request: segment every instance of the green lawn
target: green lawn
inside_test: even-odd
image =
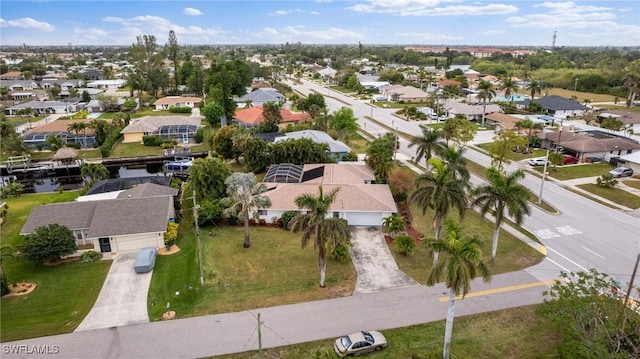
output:
[[[520,161],[525,159],[541,157],[545,157],[546,150],[541,149],[537,148],[531,148],[531,153],[525,154],[511,151],[507,154],[507,158],[512,161]],[[490,151],[491,143],[485,143],[481,144],[474,145],[479,147],[483,150],[485,154],[489,155]]]
[[[535,313],[536,306],[522,307],[455,318],[451,349],[451,358],[487,358],[522,359],[555,358],[557,354],[556,344],[560,342],[560,336],[552,327],[549,321]],[[444,321],[382,331],[389,344],[387,348],[379,352],[367,354],[366,358],[415,358],[434,359],[441,358],[444,333]],[[263,350],[262,358],[296,359],[301,358],[333,358],[324,354],[332,351],[334,338]],[[219,356],[225,359],[248,359],[259,358],[257,351]],[[415,308],[417,312],[429,310],[428,302],[423,307]],[[402,305],[400,300],[398,305]]]
[[[122,157],[149,156],[147,155],[158,155],[158,156],[163,154],[163,148],[158,146],[145,146],[141,143],[122,143],[122,140],[119,140],[113,147],[109,157],[117,158]]]
[[[496,261],[490,265],[493,274],[503,273],[520,270],[535,264],[544,259],[541,254],[506,231],[501,230]],[[423,243],[418,244],[414,254],[410,256],[397,255],[391,245],[390,249],[398,264],[399,268],[419,282],[425,285],[427,275],[432,266],[432,259]],[[491,254],[491,244],[493,232],[493,223],[487,219],[481,220],[480,215],[472,210],[467,210],[462,223],[465,235],[477,235],[484,242],[483,251],[483,259],[489,264]],[[433,238],[435,234],[431,227],[434,216],[433,210],[428,210],[424,216],[417,205],[412,205],[411,210],[413,217],[413,227],[426,238]],[[458,218],[457,214],[450,214],[454,218]]]
[[[562,181],[580,178],[600,176],[609,172],[613,167],[607,163],[597,163],[593,164],[585,164],[566,166],[559,166],[555,167],[551,166],[547,168],[549,176]],[[543,166],[538,166],[533,169],[541,173],[543,169]]]
[[[18,297],[0,299],[0,341],[6,341],[72,332],[84,318],[94,304],[110,266],[111,261],[103,261],[89,264],[71,263],[51,267],[35,265],[31,262],[5,256],[3,263],[8,282],[32,282],[37,284],[37,288],[33,293]],[[9,208],[6,222],[2,224],[0,245],[11,247],[13,253],[22,242],[22,238],[19,233],[33,205],[71,201],[79,195],[76,191],[60,193],[26,194],[18,198],[12,197],[6,199]]]
[[[178,244],[183,250],[177,254],[166,257],[159,257],[152,281],[149,297],[149,312],[151,320],[158,320],[168,301],[179,317],[185,317],[244,310],[268,306],[282,305],[350,295],[355,285],[356,275],[351,262],[343,263],[328,258],[326,288],[318,288],[319,274],[317,267],[317,254],[311,246],[301,250],[300,235],[274,227],[251,227],[251,249],[243,249],[243,231],[241,226],[222,226],[202,228],[205,286],[199,286],[195,238],[192,222],[188,213],[181,223]],[[180,291],[181,295],[175,296],[175,291]]]
[[[593,194],[604,198],[616,203],[632,209],[640,208],[640,197],[626,191],[616,188],[608,188],[596,185],[597,184],[585,184],[576,186]]]
[[[184,114],[172,113],[167,110],[160,111],[156,111],[152,108],[145,108],[138,110],[134,113],[130,113],[130,118],[133,119],[146,116],[188,116],[191,114]],[[113,116],[120,112],[107,112],[100,114],[99,119],[109,120],[113,118]]]
[[[640,181],[636,180],[623,180],[622,183],[630,187],[637,188],[635,189],[640,189]]]

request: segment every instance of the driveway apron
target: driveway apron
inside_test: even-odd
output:
[[[147,296],[151,280],[152,272],[138,274],[134,270],[134,266],[136,253],[124,253],[118,255],[114,260],[95,304],[88,314],[75,331],[80,331],[129,325],[149,322],[147,307]]]
[[[370,293],[388,289],[407,287],[418,285],[418,283],[399,269],[385,242],[384,235],[381,229],[376,227],[369,227],[359,226],[357,227],[351,227],[352,243],[350,250],[353,262],[358,276],[355,289],[354,294]]]

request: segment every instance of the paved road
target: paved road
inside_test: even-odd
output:
[[[10,349],[31,348],[38,345],[42,348],[57,346],[60,358],[190,358],[211,356],[257,349],[257,314],[261,313],[263,347],[267,348],[335,337],[365,328],[384,330],[446,319],[448,290],[442,285],[431,287],[420,285],[327,300],[230,313],[79,332],[2,344],[2,358],[35,358],[52,356],[27,354],[24,349],[21,354],[7,354]],[[470,295],[456,303],[456,315],[460,316],[538,303],[542,300],[541,293],[546,287],[524,271],[495,276],[490,284],[477,280],[471,284],[475,292],[498,289],[494,294]],[[500,288],[519,285],[517,290],[506,292]],[[532,286],[521,286],[524,282]]]

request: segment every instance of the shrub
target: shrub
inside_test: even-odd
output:
[[[354,162],[358,160],[357,153],[356,155],[355,151],[351,151],[344,155],[341,160],[347,162]]]
[[[352,244],[351,244],[350,240],[346,240],[339,243],[333,248],[331,254],[334,259],[339,261],[342,262],[346,262],[351,260],[349,249],[350,248]]]
[[[88,251],[83,253],[80,257],[80,262],[83,263],[87,263],[94,262],[98,261],[102,259],[102,254],[98,252],[94,251]]]
[[[120,137],[121,135],[120,130],[121,132],[122,128],[113,128],[106,139],[105,140],[102,144],[100,148],[101,156],[104,158],[108,157],[113,146],[117,141]]]
[[[167,230],[164,235],[164,241],[165,245],[170,246],[174,244],[178,236],[178,230],[179,226],[177,223],[169,222],[167,224]]]
[[[394,242],[394,249],[400,254],[404,256],[408,256],[412,254],[415,249],[415,243],[414,239],[410,236],[406,235],[403,235],[395,237]]]
[[[604,174],[596,179],[596,184],[599,186],[607,188],[613,188],[619,182],[610,174]]]
[[[67,144],[66,142],[66,147],[77,149],[80,149],[81,147],[81,143],[75,142],[68,142]]]
[[[144,146],[160,146],[164,143],[164,139],[160,136],[152,135],[146,135],[148,136],[143,136],[143,142]]]
[[[194,142],[198,143],[202,143],[204,139],[204,129],[202,128],[198,128],[193,138]]]
[[[281,218],[282,228],[287,229],[288,229],[288,225],[291,220],[292,219],[300,213],[297,211],[286,211],[282,214]]]
[[[192,108],[188,107],[182,107],[170,106],[169,108],[169,112],[174,113],[192,113]]]

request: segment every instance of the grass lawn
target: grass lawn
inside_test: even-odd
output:
[[[595,184],[585,184],[576,186],[593,194],[607,199],[613,202],[624,206],[633,209],[640,208],[640,197],[626,191],[616,188],[608,188],[599,186]]]
[[[357,133],[347,144],[355,153],[366,153],[369,143],[369,141]]]
[[[535,313],[536,306],[522,307],[455,318],[451,349],[452,358],[494,358],[517,359],[552,358],[557,356],[556,344],[561,336],[551,326],[549,321]],[[441,358],[444,333],[444,321],[438,322],[382,331],[389,344],[387,348],[379,352],[367,354],[367,358]],[[332,351],[334,338],[262,350],[262,357],[267,359],[332,358],[323,354]],[[259,357],[256,351],[220,356],[225,359],[250,359]],[[428,310],[427,305],[416,309],[417,311]]]
[[[122,140],[118,140],[112,149],[109,157],[119,158],[120,157],[133,157],[137,156],[158,155],[163,155],[163,148],[158,146],[145,146],[140,143],[122,143]]]
[[[585,164],[565,166],[559,166],[555,167],[551,166],[547,168],[548,172],[548,175],[558,180],[568,180],[589,177],[600,176],[609,172],[613,167],[607,163],[598,163],[594,164]],[[538,166],[533,169],[541,173],[543,170],[543,166]]]
[[[546,150],[535,148],[531,148],[531,153],[527,154],[519,153],[511,151],[507,154],[507,158],[513,161],[520,161],[525,159],[541,157],[545,157]],[[490,152],[491,143],[485,143],[481,144],[474,145],[481,148],[487,154],[491,153]]]
[[[136,111],[135,113],[130,113],[130,119],[134,119],[146,116],[188,116],[191,114],[187,114],[171,113],[169,110],[157,111],[151,108],[145,108]],[[106,112],[101,114],[98,118],[101,119],[108,120],[112,119],[115,114],[120,112]]]
[[[640,189],[640,181],[636,180],[623,180],[622,183],[630,187],[637,188],[635,189]]]
[[[72,332],[84,318],[95,302],[110,266],[110,261],[83,264],[71,263],[51,267],[35,265],[31,262],[5,257],[3,263],[8,282],[34,282],[39,286],[33,293],[23,296],[0,299],[0,338],[2,342],[34,337]],[[1,246],[11,246],[13,251],[23,242],[19,233],[33,205],[71,201],[79,195],[76,191],[57,193],[25,194],[17,198],[11,197],[6,199],[9,208],[6,222],[1,225]]]
[[[300,235],[279,228],[267,227],[250,227],[251,249],[243,249],[243,230],[241,226],[228,226],[206,227],[201,229],[204,261],[204,286],[199,286],[195,237],[191,217],[187,214],[181,223],[178,244],[182,250],[177,254],[167,257],[159,257],[152,281],[149,297],[149,312],[151,320],[158,320],[168,301],[179,317],[185,317],[244,310],[324,299],[351,294],[355,286],[356,274],[351,262],[341,263],[329,258],[327,266],[326,288],[318,288],[319,274],[317,267],[317,254],[311,246],[301,250]],[[175,291],[180,291],[181,295],[175,296]]]
[[[468,210],[465,215],[462,224],[465,236],[477,235],[484,243],[483,249],[483,259],[488,263],[493,274],[503,273],[520,270],[535,264],[544,259],[541,254],[506,231],[501,230],[499,240],[497,256],[495,263],[490,264],[492,238],[493,234],[493,223],[487,219],[481,220],[480,215],[472,210]],[[413,255],[409,256],[397,255],[391,245],[390,249],[394,255],[400,269],[422,284],[426,283],[427,276],[432,266],[432,259],[423,243],[418,244]],[[427,238],[433,238],[435,234],[431,227],[434,216],[433,210],[428,210],[424,216],[417,205],[412,205],[411,210],[413,217],[413,227]],[[457,213],[449,215],[453,218],[458,218]]]

